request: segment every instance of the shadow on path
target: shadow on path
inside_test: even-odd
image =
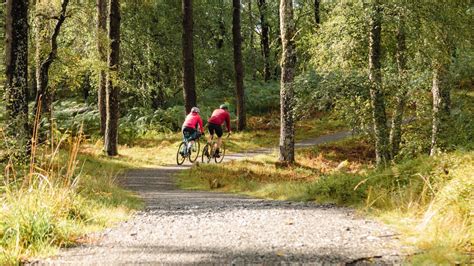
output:
[[[145,210],[138,212],[132,219],[98,234],[99,242],[63,250],[57,258],[37,262],[33,264],[92,264],[96,265],[137,264],[225,264],[237,265],[258,264],[333,264],[344,265],[373,263],[382,264],[400,263],[401,246],[392,231],[376,222],[358,216],[350,209],[327,204],[323,205],[313,203],[264,200],[232,194],[201,191],[181,190],[177,188],[173,177],[177,172],[190,168],[191,165],[175,166],[169,165],[162,167],[131,170],[119,180],[126,187],[137,192],[144,199],[146,206]],[[300,142],[296,147],[305,147],[342,139],[350,135],[350,132],[342,132]],[[248,152],[228,155],[225,161],[247,159],[255,155],[271,153],[276,150],[267,148]]]

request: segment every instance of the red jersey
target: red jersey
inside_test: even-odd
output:
[[[198,113],[194,113],[192,112],[187,115],[183,124],[183,128],[185,127],[194,128],[194,129],[199,125],[200,132],[202,133],[204,132],[203,127],[203,122],[201,118]]]
[[[230,116],[229,112],[223,109],[218,109],[214,110],[211,116],[208,121],[210,123],[218,125],[222,125],[225,121],[228,132],[229,131],[231,131],[230,124]]]

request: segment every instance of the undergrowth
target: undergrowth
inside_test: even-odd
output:
[[[413,258],[413,262],[418,261],[434,263],[446,263],[467,262],[468,258],[464,253],[472,251],[473,237],[473,227],[472,218],[474,193],[472,189],[474,185],[474,152],[464,152],[446,153],[436,157],[420,156],[414,159],[406,159],[383,170],[374,169],[372,162],[374,155],[371,146],[362,139],[354,139],[297,151],[297,164],[289,168],[279,168],[276,154],[257,156],[251,160],[230,162],[224,165],[200,165],[180,175],[179,183],[182,188],[211,190],[240,193],[270,199],[325,202],[355,207],[364,212],[376,216],[397,228],[403,234],[405,242],[415,245],[425,252]],[[438,254],[433,260],[427,260],[432,253]],[[438,250],[443,250],[442,256]]]
[[[74,245],[79,242],[92,240],[82,237],[87,233],[99,230],[129,217],[133,209],[141,208],[141,202],[135,195],[117,186],[115,180],[117,173],[131,166],[121,162],[117,162],[112,159],[93,157],[80,153],[81,143],[85,140],[80,132],[74,136],[67,134],[57,135],[43,145],[35,145],[36,141],[33,141],[32,152],[29,162],[23,165],[9,162],[1,167],[5,170],[0,175],[0,264],[17,264],[35,257],[53,255],[59,247]],[[36,134],[33,139],[38,139]]]

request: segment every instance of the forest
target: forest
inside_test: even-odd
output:
[[[403,243],[414,250],[402,259],[409,264],[467,264],[472,261],[474,237],[474,193],[474,4],[467,0],[406,1],[400,0],[335,1],[322,0],[0,0],[0,223],[0,264],[16,264],[56,255],[59,249],[80,244],[90,234],[132,218],[140,210],[147,210],[148,202],[140,193],[119,180],[131,170],[176,164],[176,151],[183,138],[182,125],[192,107],[199,107],[204,124],[221,103],[228,106],[233,134],[223,138],[229,155],[255,152],[257,156],[246,155],[244,160],[229,160],[222,164],[204,163],[204,157],[175,173],[172,178],[180,189],[231,193],[272,200],[325,203],[346,206],[393,228]],[[325,135],[333,140],[298,146]],[[210,134],[206,131],[200,142],[203,147]],[[334,137],[341,132],[348,132],[345,138]]]

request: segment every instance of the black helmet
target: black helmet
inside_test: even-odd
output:
[[[219,107],[220,109],[224,109],[227,110],[228,109],[228,105],[224,103],[225,104],[221,104]]]

